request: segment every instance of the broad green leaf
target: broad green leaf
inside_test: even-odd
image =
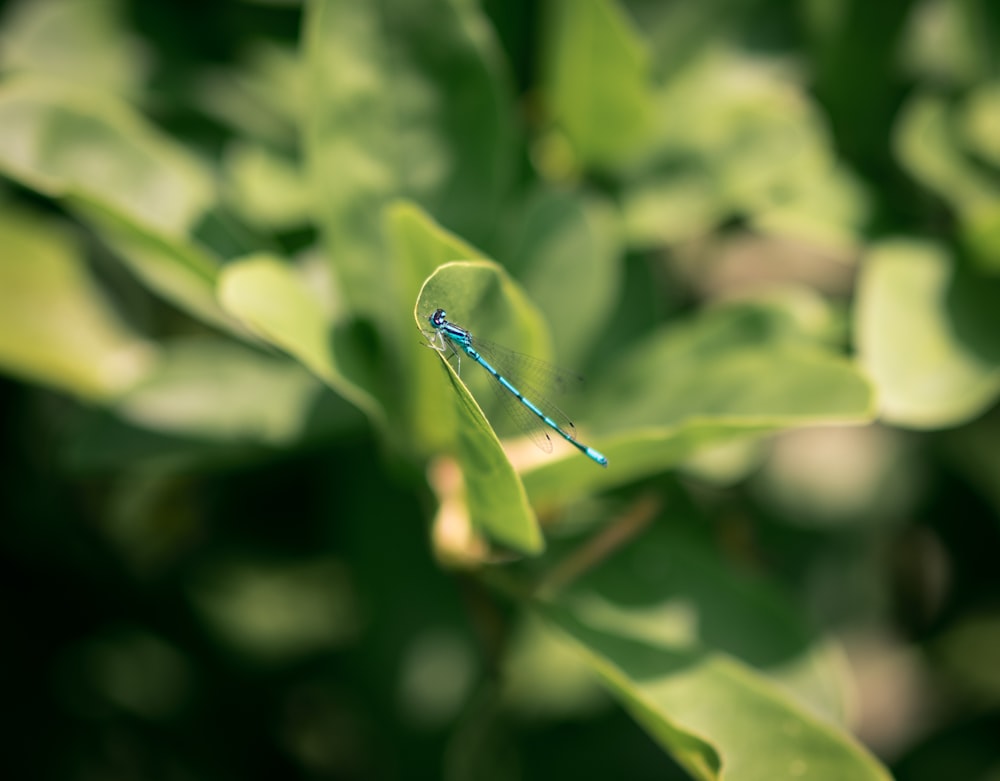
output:
[[[219,267],[218,260],[201,246],[187,237],[171,237],[148,229],[134,221],[83,197],[72,196],[68,203],[76,213],[93,227],[126,267],[150,289],[193,316],[238,336],[245,337],[245,331],[219,307],[215,294],[215,288]]]
[[[972,91],[962,108],[958,121],[963,139],[969,151],[1000,168],[1000,82],[991,81]],[[1000,272],[1000,187],[996,187],[992,199],[968,207],[960,213],[962,241],[983,269],[995,273]]]
[[[960,214],[960,236],[964,246],[968,250],[980,269],[995,275],[1000,272],[1000,197],[995,201],[968,208]]]
[[[593,406],[602,409],[602,418],[612,418],[604,426],[619,432],[650,425],[673,426],[689,421],[712,422],[743,420],[757,424],[780,422],[783,418],[798,424],[823,421],[840,423],[866,418],[872,409],[870,387],[849,361],[820,347],[781,340],[767,335],[709,334],[714,318],[708,317],[691,329],[665,329],[636,345],[625,358],[604,372],[593,392]],[[730,336],[730,342],[715,341]]]
[[[334,315],[289,264],[261,253],[227,265],[220,277],[218,292],[220,302],[225,310],[241,320],[258,335],[289,353],[324,381],[335,391],[363,411],[378,425],[385,426],[384,412],[375,399],[349,378],[365,370],[356,363],[345,367],[344,362],[353,360],[356,340],[339,325]]]
[[[957,269],[945,250],[935,244],[902,239],[880,243],[872,249],[862,268],[855,314],[855,329],[860,360],[878,387],[882,417],[889,422],[916,428],[935,428],[959,424],[980,414],[995,401],[1000,388],[1000,286],[994,278],[980,279]]]
[[[549,117],[568,140],[577,167],[607,168],[632,159],[648,139],[651,128],[652,105],[649,81],[649,59],[645,44],[616,0],[551,0],[542,48],[544,75],[543,90]],[[542,167],[551,169],[553,165],[542,158]]]
[[[522,611],[510,632],[510,638],[506,644],[501,673],[502,696],[505,708],[534,719],[578,719],[593,712],[606,708],[608,698],[596,677],[577,651],[558,632],[553,630],[534,612]]]
[[[0,367],[6,372],[91,400],[110,401],[151,372],[157,360],[157,349],[126,326],[115,313],[87,271],[81,252],[66,226],[28,213],[9,210],[0,213]]]
[[[704,0],[698,3],[649,3],[644,0],[621,0],[649,44],[655,74],[658,80],[666,79],[705,51],[719,45],[720,41],[726,40],[756,11],[753,4],[734,4],[728,0]]]
[[[189,232],[214,199],[214,186],[209,175],[193,158],[160,135],[124,104],[110,97],[51,83],[21,80],[0,85],[0,171],[28,187],[55,198],[61,198],[91,224],[140,279],[158,293],[195,316],[230,330],[238,330],[214,302],[214,289],[218,260],[192,242]]]
[[[394,327],[410,337],[404,340],[400,360],[393,369],[394,382],[388,392],[394,409],[401,411],[403,428],[409,434],[414,450],[424,455],[438,452],[452,441],[455,423],[453,405],[440,403],[442,396],[451,392],[442,381],[443,377],[436,361],[429,359],[427,344],[421,334],[413,332],[408,314],[411,303],[416,300],[425,281],[440,266],[456,260],[470,260],[482,257],[481,253],[435,223],[425,214],[412,204],[396,203],[387,208],[384,217],[384,230],[390,244],[390,273],[403,297],[398,309]],[[431,328],[425,316],[418,325],[423,331]]]
[[[135,480],[137,475],[160,476],[226,471],[251,465],[269,464],[283,458],[286,448],[319,445],[360,430],[365,420],[356,408],[331,390],[313,394],[309,407],[290,412],[255,409],[256,395],[247,400],[236,388],[208,393],[212,403],[236,403],[237,411],[221,413],[215,405],[220,421],[207,421],[202,416],[208,406],[199,399],[191,403],[189,410],[178,410],[179,404],[160,392],[156,385],[145,385],[136,409],[80,410],[79,418],[66,425],[57,444],[61,465],[72,473],[122,476],[122,480]],[[265,379],[266,387],[284,389],[285,398],[307,400],[308,393],[282,375],[283,369],[277,369],[276,376]],[[164,377],[174,387],[186,391],[206,381],[205,375],[181,378],[169,368]],[[141,526],[128,528],[128,534],[136,534],[149,541]],[[135,418],[135,426],[125,418]],[[143,523],[155,523],[146,518]]]
[[[598,474],[589,473],[574,459],[551,460],[537,465],[522,476],[532,502],[543,504],[568,500],[587,492],[618,485],[674,466],[704,447],[800,425],[866,422],[874,413],[870,385],[851,363],[819,346],[787,309],[775,306],[733,305],[707,312],[689,324],[665,328],[631,347],[623,358],[595,378],[590,396],[594,436],[584,429],[580,437],[609,457],[609,468]]]
[[[791,184],[782,196],[776,196],[753,214],[752,224],[762,232],[808,242],[812,245],[835,250],[854,251],[861,243],[862,229],[869,216],[869,201],[867,193],[860,181],[845,168],[831,164],[821,175],[805,177]]]
[[[431,390],[437,395],[437,407],[454,407],[454,416],[442,417],[442,424],[455,427],[448,433],[449,449],[461,467],[467,508],[473,526],[491,539],[521,552],[538,553],[544,545],[534,514],[528,506],[523,487],[481,408],[465,383],[469,378],[481,376],[468,358],[462,362],[462,377],[444,355],[429,351],[424,360],[436,362],[446,381]],[[449,320],[477,334],[486,334],[512,348],[534,355],[546,355],[548,351],[541,349],[548,341],[542,317],[500,266],[488,261],[465,261],[445,264],[437,269],[425,282],[416,301],[414,316],[418,328],[429,330],[428,318],[436,308],[445,309]]]
[[[593,628],[567,610],[544,608],[543,616],[566,635],[606,684],[608,689],[659,744],[696,778],[714,781],[729,778],[745,781],[772,781],[776,779],[804,779],[813,781],[872,780],[889,781],[890,774],[848,734],[804,709],[749,667],[724,654],[698,650],[673,650],[614,631]]]
[[[150,59],[141,42],[127,31],[122,16],[122,3],[117,0],[91,0],[85,3],[74,0],[21,0],[7,5],[0,29],[0,69],[7,73],[44,75],[83,86],[88,89],[100,89],[126,94],[138,92],[149,71]]]
[[[314,0],[306,6],[305,41],[310,98],[306,123],[306,144],[314,209],[348,306],[366,316],[377,313],[391,322],[400,296],[390,271],[382,220],[383,207],[392,199],[411,198],[442,224],[479,244],[491,235],[513,165],[513,142],[509,87],[484,17],[475,4],[453,0],[388,0],[360,3],[350,0]],[[403,334],[383,334],[395,350]]]
[[[677,243],[698,238],[707,234],[726,217],[728,207],[712,177],[705,171],[683,169],[658,176],[645,177],[629,186],[624,193],[622,206],[626,232],[629,244],[638,248]]]
[[[966,100],[959,119],[962,134],[968,145],[984,158],[996,166],[1000,167],[1000,81],[993,81],[978,86],[970,94]]]
[[[801,77],[786,66],[724,46],[709,49],[672,78],[656,96],[658,114],[655,146],[631,175],[622,203],[630,241],[637,246],[697,239],[734,214],[747,217],[762,230],[837,248],[854,246],[868,213],[867,199],[859,183],[836,160],[823,116],[808,94]]]
[[[894,142],[897,156],[912,176],[947,199],[959,210],[1000,200],[1000,188],[963,153],[954,123],[955,119],[943,97],[930,93],[919,93],[912,97],[903,110],[896,129]]]
[[[555,601],[592,627],[675,651],[702,648],[729,654],[761,672],[806,707],[836,723],[843,723],[847,709],[844,693],[849,689],[840,655],[807,624],[796,604],[769,582],[749,572],[740,572],[705,540],[696,520],[686,522],[674,512],[649,528],[631,544],[585,574],[553,597]]]
[[[54,197],[80,196],[149,230],[175,237],[185,235],[214,200],[214,187],[208,173],[182,149],[167,141],[122,103],[106,95],[38,80],[15,80],[0,85],[0,171],[33,189]]]
[[[895,143],[897,154],[911,175],[946,200],[957,213],[962,240],[982,269],[994,272],[1000,271],[1000,186],[987,168],[976,164],[973,152],[988,158],[994,152],[988,140],[990,122],[997,122],[990,92],[982,92],[972,97],[964,112],[951,108],[944,97],[930,93],[920,94],[912,98],[903,113],[896,131]],[[965,144],[972,144],[972,149],[965,148]]]
[[[510,266],[530,297],[546,314],[552,328],[556,354],[561,365],[574,366],[582,359],[606,323],[617,300],[621,281],[622,248],[618,216],[609,205],[595,198],[587,198],[566,192],[541,192],[529,201],[509,254]]]
[[[196,439],[286,445],[304,438],[312,409],[325,387],[300,365],[285,358],[265,354],[232,341],[204,337],[164,342],[158,367],[116,402],[116,411],[130,422],[155,430]]]
[[[205,114],[228,126],[241,138],[262,142],[275,148],[292,150],[298,146],[301,125],[309,103],[304,58],[296,49],[267,40],[252,42],[243,53],[236,67],[221,69],[203,69],[198,80],[193,85],[193,100]]]
[[[520,476],[533,506],[542,510],[558,507],[581,497],[619,486],[650,475],[675,468],[702,450],[751,437],[775,433],[783,427],[779,424],[762,421],[737,420],[714,423],[694,421],[674,426],[650,426],[633,429],[613,435],[591,436],[586,432],[578,432],[580,439],[605,455],[609,463],[608,469],[598,472],[588,469],[588,462],[573,451],[561,458],[533,461]]]
[[[227,200],[249,224],[273,230],[282,230],[304,226],[311,220],[311,203],[304,175],[296,163],[287,157],[275,153],[263,145],[237,141],[226,149],[224,168]]]

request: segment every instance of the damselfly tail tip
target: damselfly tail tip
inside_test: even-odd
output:
[[[608,461],[605,456],[591,447],[586,447],[585,453],[593,460],[603,467],[608,467]]]

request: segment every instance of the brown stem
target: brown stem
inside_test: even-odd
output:
[[[589,540],[567,556],[553,568],[549,572],[536,586],[535,596],[544,598],[565,587],[606,559],[613,553],[637,536],[651,523],[658,513],[662,504],[659,498],[652,494],[645,494],[632,503],[622,515]]]

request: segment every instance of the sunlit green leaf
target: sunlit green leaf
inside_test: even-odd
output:
[[[149,230],[131,219],[86,198],[74,196],[68,202],[78,215],[86,219],[129,270],[149,288],[195,317],[235,334],[245,336],[239,325],[220,308],[215,296],[215,286],[218,273],[218,260],[200,245],[186,237],[171,237]]]
[[[994,81],[982,85],[973,91],[966,100],[960,119],[961,129],[968,144],[987,160],[1000,168],[1000,82]]]
[[[278,230],[299,227],[309,223],[311,204],[305,178],[300,169],[292,160],[274,153],[262,145],[239,143],[228,147],[225,162],[225,168],[228,200],[251,225]]]
[[[193,86],[193,98],[202,111],[233,129],[239,137],[257,140],[281,148],[293,148],[298,145],[300,127],[309,102],[306,76],[303,60],[298,49],[265,40],[254,40],[243,53],[237,67],[204,69]]]
[[[931,428],[959,424],[979,414],[994,402],[1000,389],[1000,319],[1000,285],[993,279],[978,279],[963,271],[957,271],[945,250],[935,244],[903,239],[884,242],[872,249],[861,271],[855,328],[861,360],[878,388],[881,414],[888,421],[917,428]]]
[[[141,42],[126,29],[122,3],[117,0],[90,0],[84,3],[67,0],[21,0],[7,4],[0,32],[0,68],[7,73],[44,75],[92,89],[103,89],[119,93],[137,92],[149,70],[150,59]]]
[[[119,414],[136,424],[160,431],[203,439],[254,442],[276,445],[287,444],[303,437],[312,407],[323,389],[323,385],[300,365],[289,360],[250,349],[236,342],[209,338],[174,341],[164,344],[161,359],[155,370],[119,400],[116,407]]]
[[[0,88],[0,171],[50,196],[80,196],[150,230],[173,236],[185,234],[214,199],[214,187],[208,174],[188,153],[157,133],[125,105],[107,96],[82,89],[33,80],[6,81]]]
[[[610,630],[593,628],[569,611],[546,609],[543,615],[571,639],[617,699],[662,747],[696,778],[710,780],[729,778],[765,781],[787,778],[839,781],[844,778],[889,781],[889,773],[848,734],[803,709],[756,672],[727,655],[698,650],[672,650]]]
[[[642,533],[634,542],[582,576],[553,598],[590,626],[670,650],[710,649],[733,656],[761,672],[805,707],[834,722],[843,723],[846,713],[845,691],[849,686],[840,656],[804,620],[797,606],[771,583],[748,572],[741,573],[712,546],[684,524],[674,511]]]
[[[754,11],[753,4],[734,4],[728,0],[703,0],[697,3],[650,3],[643,0],[621,0],[623,6],[627,8],[647,41],[656,75],[661,78],[668,78],[694,58],[728,38],[731,30],[736,30]]]
[[[703,236],[723,220],[728,207],[708,172],[679,170],[658,177],[650,177],[635,183],[626,191],[623,202],[624,221],[629,242],[632,246],[642,248],[664,244],[673,244]]]
[[[207,172],[189,154],[160,135],[122,102],[78,88],[25,80],[5,83],[0,89],[0,171],[25,185],[53,197],[62,198],[96,229],[121,258],[148,286],[190,313],[228,330],[235,327],[214,302],[214,285],[219,261],[189,239],[190,230],[214,199],[214,186]]]
[[[528,506],[523,488],[497,437],[465,382],[466,378],[481,376],[468,358],[462,363],[462,377],[444,355],[430,352],[424,360],[436,362],[449,383],[438,383],[438,406],[453,406],[455,413],[442,420],[442,425],[453,425],[449,447],[461,466],[468,509],[473,525],[492,539],[522,552],[535,553],[542,549],[543,543],[534,514]],[[498,341],[532,355],[548,354],[542,347],[548,340],[542,317],[500,267],[488,261],[453,262],[441,266],[425,282],[417,299],[414,315],[419,328],[429,330],[428,317],[438,308],[445,309],[449,320],[477,334],[487,334]]]
[[[545,312],[552,329],[556,355],[560,364],[574,367],[587,352],[606,323],[619,292],[621,275],[621,232],[618,216],[609,205],[595,198],[587,199],[565,193],[545,192],[529,201],[510,252],[509,263],[530,297]]]
[[[836,248],[853,247],[868,213],[867,198],[859,182],[835,159],[822,114],[808,94],[801,76],[784,64],[759,56],[750,56],[733,47],[719,46],[708,50],[674,75],[657,94],[657,130],[655,143],[641,165],[636,166],[622,200],[630,241],[637,246],[697,239],[732,215],[746,216],[762,230]]]
[[[600,167],[612,166],[635,156],[651,130],[652,105],[649,84],[649,57],[644,43],[616,0],[552,0],[543,49],[545,74],[543,88],[550,118],[569,141],[578,165]],[[553,167],[542,158],[543,169]]]
[[[402,423],[410,434],[414,448],[424,455],[438,452],[454,439],[454,406],[441,403],[442,396],[451,392],[444,382],[440,368],[432,357],[422,334],[414,330],[408,314],[426,279],[439,267],[449,262],[479,258],[483,254],[429,219],[427,215],[411,204],[397,203],[387,209],[384,217],[385,231],[391,244],[390,266],[393,288],[401,297],[395,327],[404,334],[400,361],[392,370],[395,379],[393,393],[395,403],[402,415]],[[428,318],[432,309],[416,323],[421,330],[430,330]]]
[[[311,98],[307,118],[307,153],[315,211],[348,305],[358,311],[394,317],[395,298],[382,295],[386,285],[392,284],[381,220],[383,207],[392,199],[411,198],[443,225],[479,244],[495,230],[495,216],[512,171],[512,130],[507,81],[497,58],[497,49],[476,5],[440,0],[388,0],[378,3],[358,3],[353,0],[315,0],[307,5],[305,40]]]
[[[913,176],[947,201],[957,214],[961,238],[983,270],[1000,271],[1000,186],[987,168],[976,164],[972,151],[988,159],[997,152],[989,139],[990,125],[997,122],[994,94],[984,89],[971,97],[963,112],[951,107],[943,96],[928,92],[913,97],[903,113],[896,130],[896,150],[902,162]]]
[[[585,427],[580,436],[607,456],[610,468],[598,474],[588,473],[579,462],[570,458],[541,462],[522,476],[532,502],[544,504],[561,501],[673,467],[702,448],[795,426],[869,421],[873,412],[872,391],[853,364],[817,345],[788,312],[779,307],[737,305],[708,312],[689,324],[663,329],[631,347],[622,359],[595,378],[588,396],[593,434]]]
[[[266,255],[257,255],[232,263],[226,267],[219,280],[219,299],[226,310],[244,322],[261,337],[291,354],[342,396],[353,403],[377,423],[384,423],[384,413],[376,401],[347,375],[343,361],[353,353],[349,346],[354,340],[339,328],[333,313],[327,310],[318,294],[313,292],[288,264]],[[363,370],[352,367],[355,372]]]
[[[1000,200],[1000,188],[990,180],[985,171],[978,169],[962,152],[954,125],[954,120],[943,97],[929,92],[913,96],[902,113],[896,130],[895,146],[901,161],[913,176],[948,199],[960,209]]]
[[[116,315],[88,272],[81,252],[65,225],[24,212],[9,210],[0,214],[0,366],[4,371],[90,399],[110,401],[152,371],[157,359],[156,347],[130,330]]]

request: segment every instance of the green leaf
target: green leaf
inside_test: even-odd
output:
[[[585,493],[617,485],[673,467],[704,447],[796,426],[830,423],[858,423],[870,420],[873,412],[872,390],[853,364],[819,346],[787,308],[766,301],[759,304],[732,305],[707,312],[690,323],[663,329],[631,347],[623,358],[595,378],[589,404],[595,437],[587,442],[608,456],[609,468],[598,474],[588,473],[573,459],[549,460],[522,475],[532,502],[545,505],[573,499]]]
[[[172,237],[149,230],[130,219],[85,198],[74,196],[68,202],[76,214],[90,224],[126,267],[150,289],[196,318],[241,337],[246,337],[245,331],[219,307],[215,294],[219,264],[218,260],[197,243],[185,237]]]
[[[652,104],[649,86],[649,57],[644,44],[617,0],[552,0],[542,50],[545,57],[543,90],[550,118],[567,138],[578,166],[602,168],[617,165],[633,157],[647,139],[651,130]],[[543,169],[553,167],[542,160]]]
[[[454,425],[449,433],[450,448],[463,473],[466,503],[473,526],[494,540],[521,552],[538,553],[545,546],[535,517],[528,504],[523,487],[481,408],[463,380],[477,375],[465,360],[462,378],[443,355],[429,351],[424,360],[437,362],[440,375],[448,381],[436,383],[430,390],[435,408],[453,407],[455,416],[442,419],[441,426]],[[420,291],[413,313],[418,328],[429,330],[428,318],[436,308],[446,309],[449,319],[475,333],[488,334],[504,344],[532,355],[546,355],[550,351],[542,349],[548,340],[542,317],[500,266],[488,261],[468,261],[444,264],[426,280]]]
[[[674,509],[668,519],[653,524],[634,542],[582,576],[554,597],[554,601],[591,627],[674,651],[709,649],[729,654],[766,675],[772,682],[813,712],[841,724],[847,712],[845,693],[849,688],[840,654],[803,619],[800,607],[771,583],[750,572],[740,572],[731,561],[725,560],[708,540],[700,519],[680,517]]]
[[[985,171],[978,168],[963,152],[954,124],[954,118],[944,98],[931,93],[919,93],[912,97],[903,110],[895,133],[896,152],[907,171],[918,180],[950,201],[958,211],[1000,200],[1000,188],[995,185]]]
[[[1000,199],[993,202],[981,204],[967,209],[960,214],[960,237],[964,246],[970,253],[972,259],[976,262],[979,269],[994,275],[1000,273]]]
[[[970,92],[962,108],[959,122],[963,137],[968,145],[985,159],[1000,168],[1000,81],[992,81],[978,86]]]
[[[391,321],[398,296],[385,292],[396,283],[389,272],[381,215],[390,200],[409,197],[449,228],[479,244],[491,235],[513,166],[513,141],[509,87],[484,17],[475,4],[453,0],[387,0],[359,3],[349,0],[313,0],[307,7],[305,41],[310,88],[306,139],[313,201],[320,226],[348,306],[364,314],[379,313]]]
[[[509,254],[510,266],[530,297],[544,311],[551,322],[556,354],[561,365],[574,366],[582,359],[605,325],[618,298],[621,282],[622,243],[618,217],[610,205],[596,198],[589,198],[567,192],[548,191],[539,193],[529,201]]]
[[[300,139],[300,129],[309,104],[308,89],[303,55],[298,48],[266,40],[254,40],[241,50],[237,67],[204,69],[194,86],[192,99],[205,114],[226,125],[240,138],[253,140],[278,149],[296,149]]]
[[[240,319],[264,339],[289,353],[324,381],[335,391],[365,413],[378,425],[385,427],[385,416],[382,408],[371,395],[350,377],[364,372],[356,365],[345,366],[344,361],[353,358],[353,338],[340,327],[334,315],[289,265],[275,258],[260,253],[227,265],[220,277],[218,293],[220,302],[227,312]]]
[[[451,392],[444,384],[436,361],[429,360],[425,339],[413,332],[408,313],[411,302],[416,300],[425,281],[437,269],[448,262],[481,258],[483,254],[439,226],[413,204],[400,202],[387,207],[383,218],[384,230],[390,242],[390,274],[402,296],[393,327],[401,334],[402,347],[400,357],[392,371],[393,382],[387,392],[393,409],[400,411],[402,430],[406,431],[413,450],[424,456],[442,451],[452,441],[455,423],[452,405],[440,403],[442,395]],[[422,330],[431,328],[426,317],[418,325]]]
[[[997,101],[998,89],[993,87],[972,94],[964,106],[952,110],[944,97],[931,93],[919,94],[912,98],[902,114],[896,133],[896,150],[904,166],[912,176],[946,200],[957,214],[961,239],[981,268],[994,273],[1000,271],[1000,186],[987,168],[976,164],[974,154],[990,159],[997,151],[995,142],[989,138],[991,126],[998,122]]]
[[[0,171],[31,188],[52,197],[64,199],[69,207],[90,223],[133,272],[152,289],[190,313],[217,326],[236,332],[240,331],[220,310],[213,295],[219,261],[190,240],[190,229],[214,200],[214,186],[210,177],[185,151],[166,140],[123,104],[110,97],[39,81],[12,81],[0,86]]]
[[[304,175],[294,161],[273,151],[261,144],[238,142],[227,147],[224,165],[227,199],[248,223],[258,227],[279,230],[301,227],[309,223],[311,216],[311,203]]]
[[[148,74],[150,61],[142,42],[126,30],[121,9],[122,3],[117,0],[93,0],[83,3],[61,0],[37,0],[13,4],[6,8],[0,34],[0,68],[7,73],[43,75],[89,88],[127,94],[138,92]]]
[[[727,0],[704,0],[698,3],[684,4],[633,2],[633,0],[623,0],[649,45],[656,80],[666,80],[692,60],[732,37],[756,10],[752,4],[735,5]]]
[[[162,432],[204,440],[261,443],[274,446],[285,446],[304,438],[312,409],[325,387],[298,363],[278,356],[267,355],[232,341],[203,337],[165,342],[157,368],[116,402],[117,412],[132,423]]]
[[[707,234],[726,217],[729,209],[713,178],[705,171],[681,169],[660,175],[645,176],[630,185],[625,191],[622,204],[626,232],[630,246],[641,248],[663,244],[673,244],[698,238]]]
[[[805,710],[748,667],[726,655],[698,650],[672,650],[614,632],[592,628],[568,611],[547,607],[542,614],[574,643],[611,692],[654,739],[697,779],[714,780],[732,778],[744,781],[769,781],[786,778],[828,781],[875,779],[889,781],[889,773],[849,735]]]
[[[0,214],[0,366],[5,371],[34,382],[45,384],[89,400],[111,401],[152,371],[157,359],[157,348],[134,333],[120,320],[90,276],[74,237],[62,224],[28,213],[8,210]]]
[[[855,313],[855,329],[861,361],[878,387],[882,417],[889,422],[916,428],[934,428],[959,424],[976,416],[994,403],[1000,388],[1000,284],[994,278],[982,279],[953,268],[953,261],[942,247],[925,242],[903,239],[883,242],[872,249],[862,269]]]
[[[855,247],[869,210],[865,192],[858,181],[835,158],[824,118],[797,73],[765,57],[748,55],[730,46],[712,47],[677,74],[657,93],[658,121],[655,144],[643,162],[632,173],[622,202],[631,243],[640,246],[697,239],[733,215],[746,216],[761,230],[839,249]]]
[[[54,197],[77,195],[150,230],[171,236],[183,236],[214,200],[214,187],[210,176],[182,149],[167,141],[122,103],[106,95],[37,80],[13,80],[0,85],[0,170],[27,186]]]

